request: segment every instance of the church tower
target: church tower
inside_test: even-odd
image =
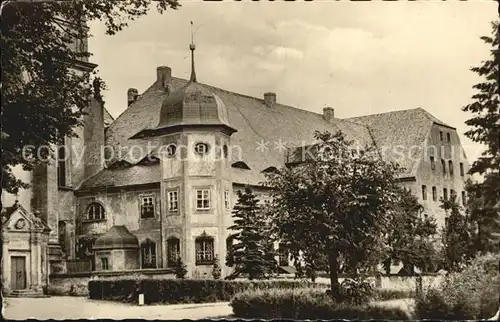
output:
[[[214,257],[218,255],[223,268],[226,252],[226,228],[230,210],[229,197],[232,191],[231,166],[228,157],[231,135],[237,131],[230,125],[227,108],[219,97],[197,82],[194,59],[195,44],[191,41],[191,76],[188,83],[169,94],[162,104],[158,126],[149,133],[160,137],[161,145],[159,153],[161,168],[162,223],[163,267],[174,266],[176,257],[180,255],[188,270],[188,276],[195,278],[210,278]],[[222,272],[224,276],[228,272]]]

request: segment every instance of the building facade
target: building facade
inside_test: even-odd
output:
[[[282,167],[287,161],[287,150],[314,143],[314,131],[342,131],[360,146],[375,145],[384,158],[398,162],[405,170],[400,179],[402,185],[412,191],[423,205],[423,214],[435,217],[440,226],[444,226],[446,215],[439,207],[441,197],[447,199],[454,191],[462,203],[465,197],[464,188],[469,166],[455,128],[440,121],[421,108],[343,119],[335,118],[334,108],[326,108],[319,114],[280,104],[275,93],[265,93],[262,99],[235,93],[197,82],[194,67],[194,45],[192,51],[192,74],[189,80],[173,77],[169,67],[161,66],[156,69],[156,80],[141,96],[133,87],[127,91],[128,107],[115,121],[99,102],[92,102],[83,128],[78,129],[78,137],[66,139],[58,161],[53,161],[30,173],[19,173],[32,183],[32,188],[16,196],[2,196],[7,204],[16,198],[31,212],[38,211],[49,228],[49,272],[54,273],[65,271],[65,261],[89,260],[94,271],[150,270],[172,268],[179,256],[184,260],[190,278],[210,278],[214,257],[219,256],[223,276],[230,274],[230,268],[225,266],[226,251],[229,245],[228,227],[232,225],[231,211],[236,201],[236,193],[246,185],[251,185],[262,203],[269,199],[269,193],[263,186],[266,172]],[[287,267],[286,258],[282,258],[282,265]]]

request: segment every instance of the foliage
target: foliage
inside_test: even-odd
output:
[[[187,271],[186,266],[183,261],[181,257],[179,256],[177,259],[176,266],[175,264],[174,270],[176,278],[180,279],[184,279],[186,277]]]
[[[215,280],[217,280],[221,278],[221,270],[220,263],[218,255],[216,255],[214,259],[214,262],[212,270],[212,275]]]
[[[293,289],[263,289],[250,290],[237,294],[231,301],[230,305],[232,306],[234,315],[239,318],[250,319],[254,318],[263,319],[289,319],[300,320],[313,319],[330,320],[334,319],[351,320],[369,320],[373,319],[388,320],[409,320],[408,314],[398,308],[385,308],[377,306],[365,305],[356,305],[344,303],[340,304],[336,303],[320,288],[297,288]]]
[[[482,62],[479,66],[470,69],[484,80],[472,87],[477,91],[472,97],[473,101],[461,109],[473,115],[466,123],[471,128],[464,134],[473,141],[485,145],[486,149],[480,158],[473,163],[469,172],[471,174],[480,174],[484,176],[483,182],[470,186],[469,197],[475,199],[471,204],[471,215],[478,224],[479,232],[479,250],[483,252],[494,251],[499,251],[500,235],[500,184],[500,136],[500,51],[499,47],[500,41],[500,21],[492,22],[492,35],[481,37],[484,42],[491,47],[491,54],[489,59]]]
[[[49,284],[47,290],[47,295],[60,296],[73,296],[77,297],[88,296],[88,289],[87,285],[76,284],[74,283],[69,283],[69,285],[57,285]]]
[[[369,303],[373,299],[375,295],[375,291],[372,286],[369,282],[361,278],[352,279],[348,278],[341,283],[341,296],[342,302],[349,304],[359,305]]]
[[[266,278],[275,271],[276,265],[275,256],[270,234],[266,230],[268,225],[258,205],[258,200],[253,193],[250,187],[246,186],[244,192],[238,191],[238,201],[233,210],[234,224],[227,229],[234,231],[229,237],[233,242],[230,247],[230,260],[226,263],[230,267],[235,267],[234,272],[227,278],[232,279],[242,275],[248,276],[249,280]]]
[[[16,178],[12,171],[12,167],[19,166],[26,170],[32,170],[41,160],[34,152],[40,147],[59,144],[62,137],[75,134],[74,130],[76,126],[82,125],[82,118],[91,98],[102,104],[101,91],[106,88],[104,83],[93,70],[95,66],[87,62],[91,54],[88,50],[87,39],[91,36],[86,23],[95,20],[105,21],[107,35],[113,35],[127,26],[127,22],[145,15],[155,5],[160,13],[170,8],[175,10],[178,6],[177,0],[135,0],[123,1],[93,0],[75,0],[70,2],[66,1],[6,1],[2,3],[0,37],[2,52],[1,62],[2,66],[2,131],[1,135],[2,151],[2,189],[15,194],[19,188],[27,188],[28,184]],[[30,145],[34,146],[34,150],[23,156],[23,148]],[[41,150],[41,159],[49,157],[52,152]]]
[[[448,271],[453,272],[459,271],[475,257],[476,251],[474,242],[475,238],[475,227],[469,218],[461,213],[462,207],[458,204],[456,194],[453,193],[448,200],[441,199],[441,205],[440,207],[444,209],[448,215],[446,224],[442,232],[442,236],[443,246],[441,250],[442,254],[443,268]]]
[[[438,288],[431,288],[416,300],[416,313],[420,319],[425,319],[442,320],[446,319],[463,320],[475,320],[488,318],[494,315],[498,308],[498,304],[500,284],[500,276],[498,272],[498,264],[500,260],[500,256],[487,255],[482,257],[477,258],[467,267],[461,272],[450,274]]]
[[[288,244],[292,257],[297,258],[302,254],[306,263],[311,262],[307,255],[316,254],[314,259],[323,257],[327,260],[331,283],[332,295],[338,296],[340,287],[338,276],[341,265],[347,263],[352,271],[360,272],[364,269],[372,269],[378,262],[384,251],[384,237],[391,228],[392,216],[390,211],[396,199],[397,176],[398,166],[384,161],[372,146],[357,152],[353,141],[347,140],[341,131],[334,134],[316,132],[315,137],[319,143],[310,148],[308,155],[311,159],[282,169],[274,173],[268,174],[268,185],[272,190],[271,218],[277,237]]]
[[[390,273],[390,263],[398,264],[402,262],[404,271],[411,275],[415,273],[414,268],[419,268],[422,272],[431,271],[434,267],[437,260],[437,255],[432,238],[437,232],[437,225],[434,218],[420,215],[423,209],[418,200],[412,193],[405,189],[399,189],[398,201],[394,209],[394,215],[393,228],[389,233],[387,240],[388,248],[388,252],[387,259],[384,263],[388,274]]]
[[[399,299],[406,299],[415,298],[415,291],[411,290],[386,289],[376,289],[374,299],[378,301],[385,301]]]
[[[309,287],[314,287],[312,283],[289,280],[263,280],[245,281],[211,280],[169,279],[159,279],[143,278],[137,279],[121,279],[112,280],[90,280],[88,286],[90,299],[121,301],[122,302],[136,302],[138,298],[138,294],[144,294],[144,300],[146,304],[162,303],[166,304],[185,303],[205,303],[219,301],[228,301],[237,293],[250,289],[290,288]]]

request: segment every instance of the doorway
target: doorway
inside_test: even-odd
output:
[[[13,290],[21,290],[26,289],[26,257],[22,256],[11,256],[11,285]]]

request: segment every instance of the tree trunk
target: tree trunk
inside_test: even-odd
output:
[[[340,284],[338,280],[338,271],[339,267],[338,262],[338,254],[335,252],[330,252],[328,256],[329,272],[331,287],[330,289],[332,298],[336,300],[340,299]]]

